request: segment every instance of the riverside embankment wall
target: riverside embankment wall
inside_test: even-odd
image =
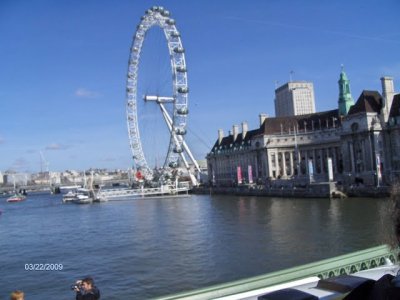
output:
[[[224,187],[196,187],[191,191],[195,194],[217,194],[230,195],[253,196],[296,198],[332,198],[353,197],[368,197],[385,198],[390,196],[390,187],[350,187],[346,189],[337,189],[334,183],[326,183],[324,184],[313,184],[303,188],[293,187],[286,187],[276,188],[278,187],[267,188],[263,186]]]

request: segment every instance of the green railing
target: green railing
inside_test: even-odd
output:
[[[351,274],[360,271],[384,265],[387,258],[393,263],[397,263],[397,256],[398,250],[393,250],[385,245],[380,246],[339,256],[300,266],[245,279],[212,286],[192,291],[184,292],[167,296],[156,298],[158,300],[167,300],[184,299],[197,300],[212,299],[240,293],[275,285],[313,276],[317,276],[322,279],[347,274]]]

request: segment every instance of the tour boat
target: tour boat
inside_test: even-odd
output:
[[[63,197],[63,203],[67,203],[86,204],[91,203],[93,202],[93,198],[92,193],[89,189],[84,188],[80,188],[75,191],[70,191],[66,194]]]

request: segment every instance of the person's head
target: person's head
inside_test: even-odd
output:
[[[89,291],[93,288],[94,284],[94,282],[92,278],[91,277],[87,277],[82,280],[82,287],[85,291]]]
[[[24,300],[24,293],[22,291],[18,290],[15,290],[17,291],[12,292],[10,296],[10,300]]]

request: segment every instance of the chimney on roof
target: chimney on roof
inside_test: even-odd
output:
[[[233,141],[237,141],[236,140],[239,133],[239,126],[237,125],[233,125],[232,129],[233,137]]]
[[[261,127],[266,119],[268,118],[268,115],[263,113],[262,112],[259,116],[260,126]]]
[[[242,125],[242,138],[244,139],[248,131],[248,124],[245,120],[241,125]]]
[[[383,110],[384,118],[385,122],[388,121],[390,111],[392,104],[393,98],[395,93],[394,88],[394,84],[393,79],[394,78],[385,76],[381,78],[382,91],[383,101]]]
[[[223,130],[222,129],[218,129],[218,144],[220,145],[224,136]]]

